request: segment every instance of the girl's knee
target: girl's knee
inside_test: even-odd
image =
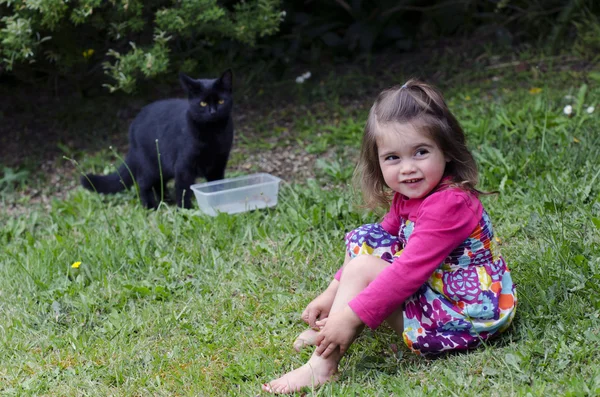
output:
[[[351,259],[347,265],[346,264],[346,269],[352,271],[360,271],[362,268],[364,271],[364,267],[368,266],[368,263],[373,257],[366,255],[360,255]]]
[[[353,258],[344,266],[343,275],[347,278],[365,278],[369,280],[369,282],[377,276],[389,263],[377,257],[366,255],[360,255]]]

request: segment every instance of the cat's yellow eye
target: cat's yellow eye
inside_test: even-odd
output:
[[[200,106],[205,107],[207,106],[207,103],[202,101],[201,103],[200,101]]]
[[[219,104],[223,104],[224,103],[224,99],[223,101],[222,99],[218,101]]]

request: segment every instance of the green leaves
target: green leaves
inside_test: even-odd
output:
[[[29,176],[29,171],[25,170],[20,170],[16,171],[12,168],[8,167],[4,167],[2,176],[0,178],[0,193],[5,192],[12,192],[15,188],[20,187],[25,185]]]
[[[185,37],[189,37],[200,32],[209,32],[212,30],[220,30],[224,26],[223,21],[227,15],[225,10],[217,5],[216,0],[206,0],[200,1],[184,0],[178,3],[178,7],[166,7],[161,9],[156,12],[156,27],[161,30],[172,33],[177,33],[181,34]],[[197,26],[195,30],[190,29],[191,26]]]
[[[134,91],[139,78],[153,78],[167,72],[174,58],[178,66],[188,59],[196,59],[200,53],[224,38],[247,45],[253,46],[258,38],[275,33],[281,21],[280,0],[257,0],[236,2],[233,7],[223,5],[214,0],[186,0],[175,2],[160,0],[153,2],[130,0],[119,1],[83,0],[75,2],[64,0],[22,0],[6,3],[6,15],[0,21],[0,65],[10,70],[17,65],[35,62],[52,68],[55,74],[63,74],[72,78],[87,78],[108,55],[112,60],[102,63],[106,73],[114,82],[105,85],[111,92],[121,90],[130,93]],[[132,49],[124,52],[128,45]]]

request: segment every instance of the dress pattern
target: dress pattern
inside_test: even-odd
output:
[[[417,354],[435,355],[451,350],[464,350],[476,347],[484,341],[504,331],[510,324],[516,312],[516,291],[508,268],[498,249],[489,216],[484,210],[481,220],[471,235],[448,256],[434,272],[426,283],[404,303],[404,327],[403,338],[408,347]],[[346,235],[346,249],[351,258],[360,255],[374,255],[391,263],[395,257],[400,256],[414,229],[414,222],[402,218],[398,236],[391,235],[379,224],[369,224],[361,226]]]

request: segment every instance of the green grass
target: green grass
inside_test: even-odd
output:
[[[335,99],[318,116],[310,112],[291,114],[292,138],[307,152],[320,154],[333,150],[333,155],[317,163],[316,179],[301,183],[283,183],[276,208],[230,216],[207,217],[194,210],[178,210],[167,205],[152,213],[142,208],[133,192],[103,198],[77,188],[63,200],[53,200],[49,210],[33,203],[23,216],[0,213],[0,392],[4,395],[118,395],[255,396],[261,384],[305,362],[310,352],[292,353],[291,342],[304,327],[298,316],[308,302],[327,285],[343,257],[343,234],[361,224],[378,220],[376,216],[361,210],[347,186],[369,103],[347,110],[335,100],[338,87],[349,88],[332,76],[332,93],[319,89],[317,94]],[[499,190],[499,195],[482,198],[502,242],[501,248],[518,286],[519,307],[513,326],[500,338],[475,351],[429,361],[412,355],[389,329],[364,332],[341,364],[342,378],[308,395],[480,395],[585,396],[600,395],[600,109],[587,115],[585,107],[600,104],[598,85],[584,74],[551,70],[537,77],[530,72],[504,74],[499,82],[486,77],[443,86],[448,102],[465,129],[480,166],[482,190]],[[19,191],[0,185],[3,202],[19,202]],[[238,143],[252,150],[270,150],[249,138]],[[81,169],[103,165],[98,157],[82,160]],[[569,119],[561,111],[568,100],[578,112]],[[83,261],[78,275],[69,268],[74,261]],[[269,129],[269,124],[257,119],[258,129]],[[528,91],[533,87],[543,88],[537,95]],[[397,354],[390,344],[400,346]]]

